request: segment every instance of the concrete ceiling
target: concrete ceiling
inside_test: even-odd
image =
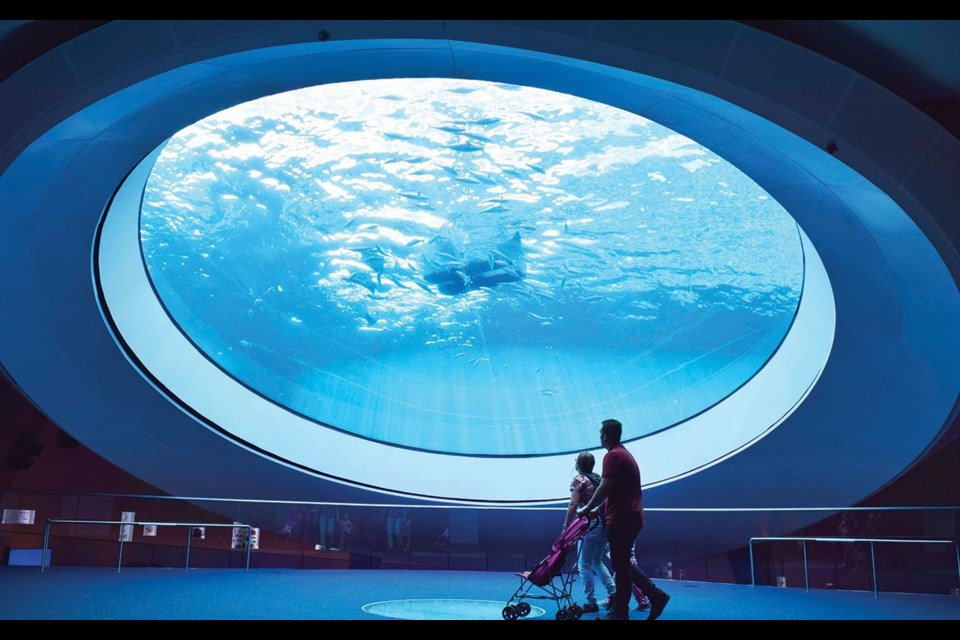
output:
[[[744,24],[790,41],[850,68],[892,91],[924,112],[960,138],[960,64],[960,20],[740,20]],[[0,81],[45,52],[110,20],[0,20]]]
[[[929,115],[956,136],[960,133],[960,53],[960,20],[745,20],[740,22],[788,40],[838,62],[882,85]]]

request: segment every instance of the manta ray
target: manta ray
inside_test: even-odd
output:
[[[491,287],[499,284],[520,281],[525,275],[525,271],[520,233],[516,232],[510,239],[498,244],[496,249],[490,251],[485,259],[475,259],[450,265],[446,268],[426,273],[423,278],[429,283],[436,285],[441,294],[456,295],[483,287]]]

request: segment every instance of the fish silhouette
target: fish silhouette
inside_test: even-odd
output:
[[[445,268],[426,273],[424,279],[428,282],[436,285],[441,293],[448,295],[456,295],[483,287],[492,287],[500,284],[516,282],[521,280],[526,276],[520,232],[516,232],[509,240],[499,243],[496,249],[490,251],[486,257],[467,261],[458,261]]]

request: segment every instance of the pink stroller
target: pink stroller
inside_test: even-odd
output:
[[[573,572],[564,570],[570,551],[577,553],[577,545],[589,531],[598,525],[598,519],[578,518],[573,521],[552,545],[550,554],[542,560],[530,570],[516,574],[521,578],[521,584],[501,612],[504,620],[512,620],[529,615],[531,608],[527,600],[541,599],[554,601],[557,607],[556,620],[575,620],[582,617],[583,609],[572,600]],[[536,586],[543,594],[532,594],[531,590]]]

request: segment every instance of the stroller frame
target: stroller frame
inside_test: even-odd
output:
[[[573,599],[572,592],[575,573],[571,570],[564,570],[569,562],[570,552],[576,550],[574,557],[578,559],[583,547],[581,543],[586,534],[600,524],[595,516],[591,518],[579,518],[574,520],[553,544],[550,553],[530,570],[515,574],[522,579],[519,587],[508,600],[502,611],[502,617],[506,620],[512,620],[529,615],[531,607],[527,600],[552,600],[557,606],[556,620],[574,620],[582,618],[583,610]],[[533,593],[535,588],[543,593]]]

